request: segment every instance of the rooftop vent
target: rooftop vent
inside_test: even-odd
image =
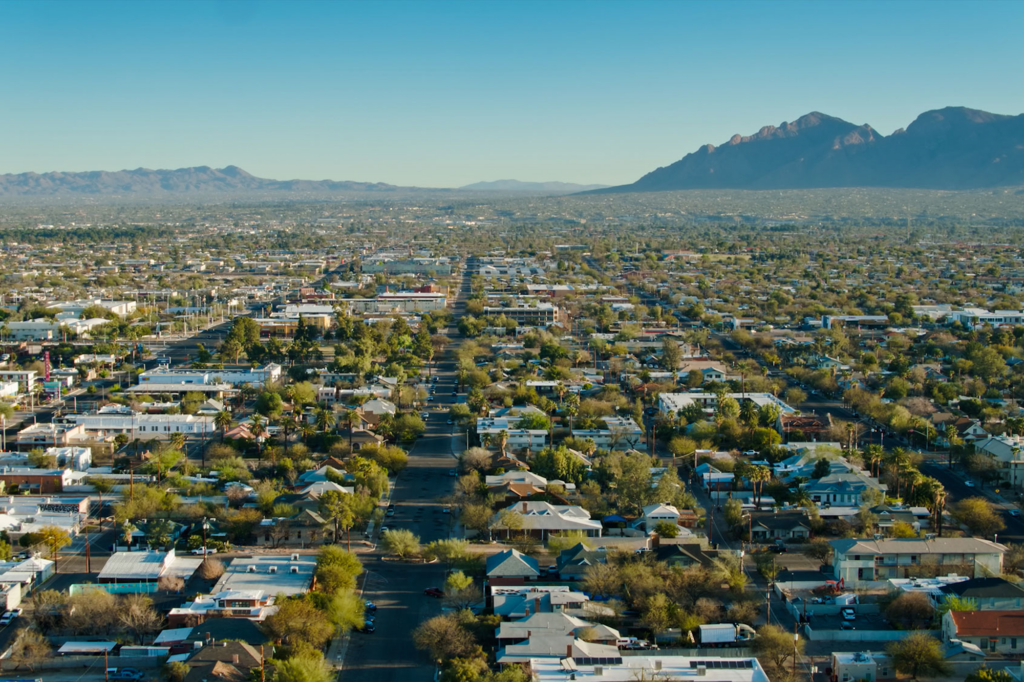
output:
[[[299,573],[299,569],[297,566],[293,566],[290,568],[290,572],[293,574],[297,574]]]
[[[298,561],[300,556],[298,553],[295,553],[291,554],[291,561]]]
[[[706,665],[697,665],[697,675],[700,676],[706,676],[707,669]]]
[[[270,566],[268,570],[269,573],[273,574],[277,573],[277,566]]]
[[[252,565],[248,565],[246,573],[255,573],[256,571],[256,566]]]

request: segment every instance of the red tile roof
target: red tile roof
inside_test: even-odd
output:
[[[1004,611],[986,610],[984,611],[954,611],[950,613],[956,627],[956,633],[958,637],[970,636],[991,637],[1024,636],[1024,611]]]

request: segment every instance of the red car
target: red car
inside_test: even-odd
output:
[[[441,598],[445,596],[443,591],[440,589],[435,587],[431,587],[424,590],[424,594],[436,598]]]

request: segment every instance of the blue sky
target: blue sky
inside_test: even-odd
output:
[[[698,148],[817,110],[890,133],[927,109],[958,104],[1008,114],[1024,113],[1024,54],[1019,41],[1024,3],[1012,2],[612,2],[468,1],[460,2],[243,2],[239,0],[168,2],[52,2],[0,2],[0,172],[109,170],[234,164],[263,177],[375,181],[437,187],[504,178],[614,184],[629,182]]]

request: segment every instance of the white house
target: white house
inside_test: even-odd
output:
[[[646,530],[650,533],[659,522],[667,522],[677,526],[680,515],[680,513],[675,506],[665,503],[658,503],[643,507],[644,521]]]

